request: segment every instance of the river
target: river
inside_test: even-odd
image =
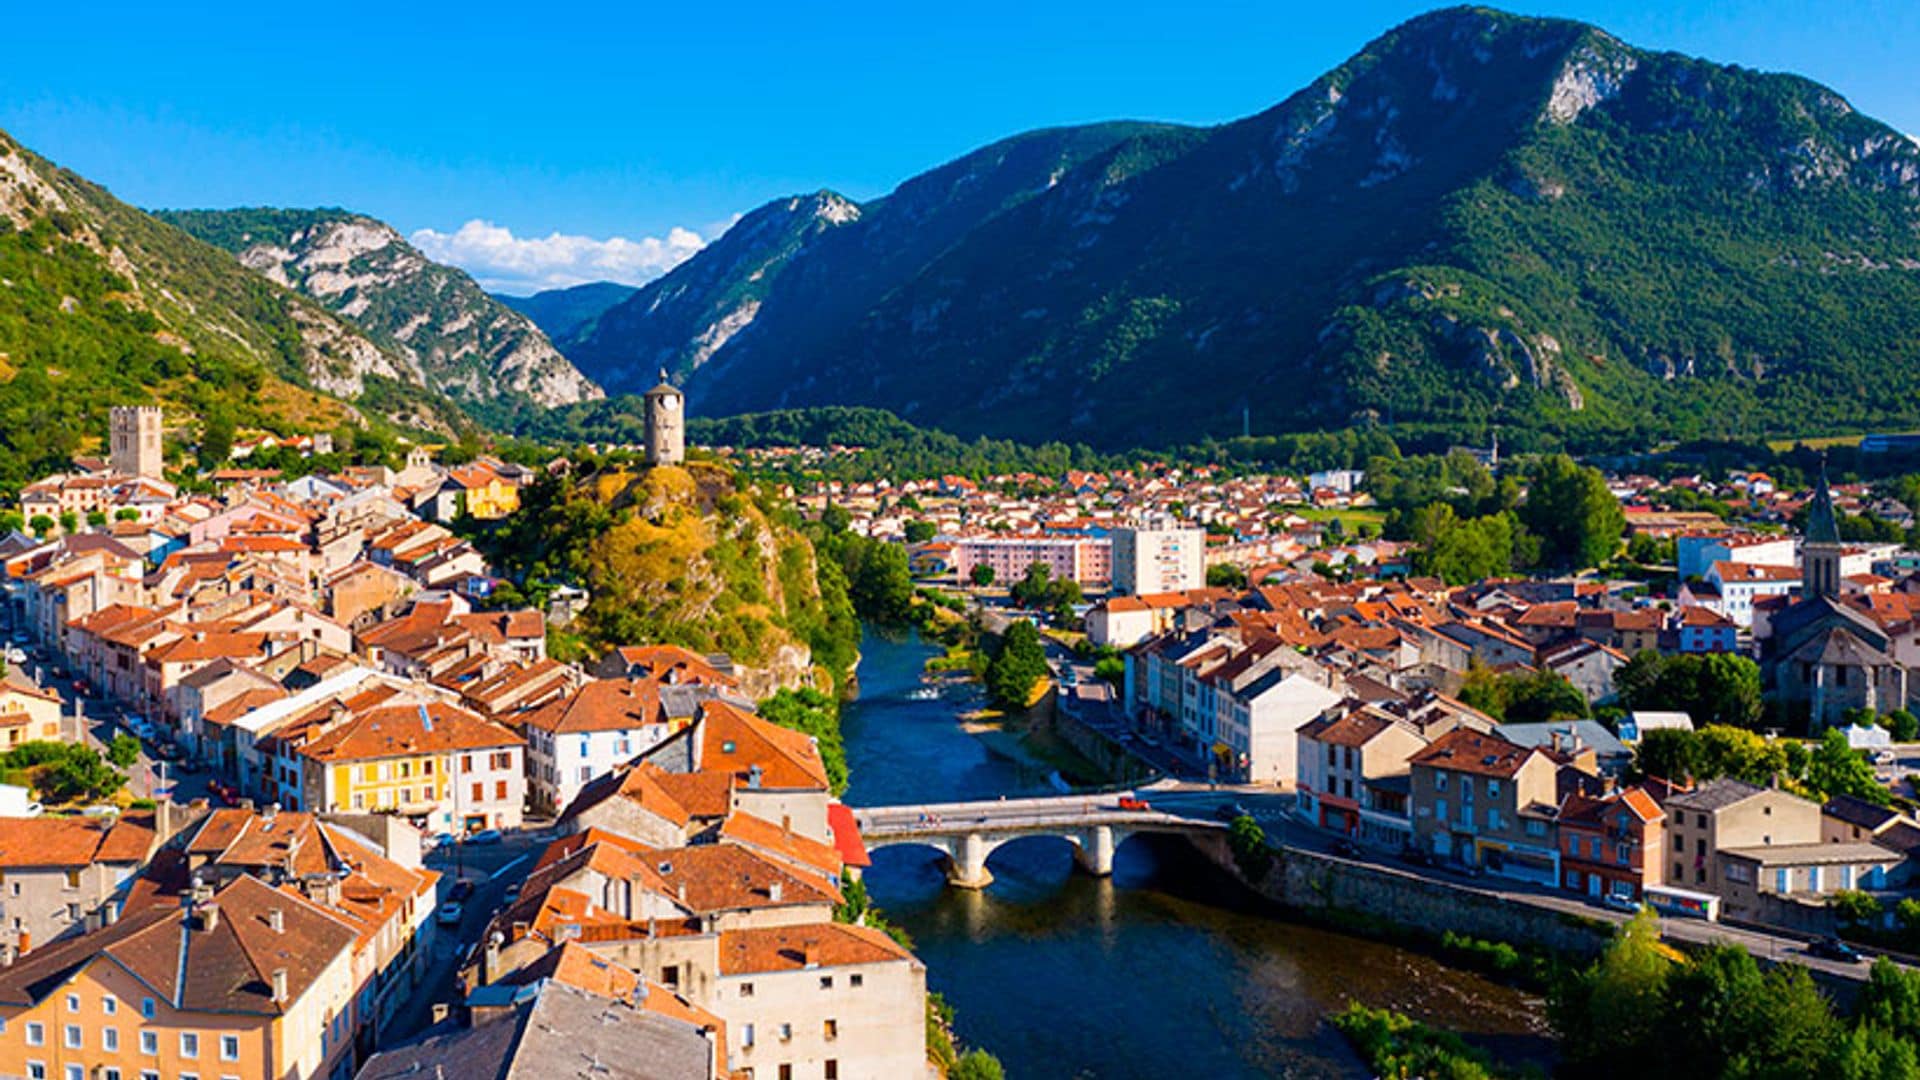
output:
[[[1096,880],[1073,871],[1069,845],[1040,837],[1004,846],[990,858],[995,884],[980,893],[948,889],[931,850],[906,847],[879,850],[866,879],[873,901],[912,936],[933,988],[956,1007],[960,1038],[998,1054],[1012,1080],[1364,1076],[1360,1062],[1321,1017],[1352,999],[1397,1009],[1460,1031],[1499,1056],[1535,1057],[1544,1048],[1539,1000],[1407,950],[1284,920],[1174,839],[1142,837],[1119,847],[1112,879]],[[919,675],[932,649],[916,640],[868,635],[862,645],[859,698],[843,711],[853,805],[886,805],[1046,792],[1046,776],[989,754],[981,742],[960,729],[956,714],[979,704],[977,687],[952,685],[930,700]]]

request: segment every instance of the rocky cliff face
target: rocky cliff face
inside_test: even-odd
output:
[[[563,356],[531,320],[488,295],[464,272],[430,261],[389,225],[368,217],[331,210],[244,210],[163,212],[160,217],[236,254],[243,265],[318,302],[356,326],[405,364],[408,379],[444,393],[482,420],[505,425],[527,407],[547,407],[599,398],[602,392]]]
[[[0,484],[50,465],[104,433],[106,408],[114,403],[156,401],[175,408],[171,420],[191,440],[196,420],[214,411],[284,432],[313,430],[382,415],[409,426],[446,432],[468,421],[443,398],[418,384],[413,364],[316,303],[246,270],[226,254],[114,198],[108,191],[46,161],[0,132]]]
[[[731,296],[741,278],[715,244],[604,319],[595,365],[670,360],[689,373],[690,404],[710,414],[825,404],[881,405],[917,422],[965,432],[1122,445],[1238,432],[1243,408],[1259,433],[1377,421],[1419,432],[1469,436],[1493,424],[1546,441],[1632,445],[1653,438],[1906,426],[1920,415],[1920,147],[1810,81],[1637,49],[1585,24],[1459,7],[1411,20],[1268,111],[1208,130],[1112,124],[1021,136],[915,178],[761,271],[750,302],[704,303],[702,319],[664,318],[643,300]]]

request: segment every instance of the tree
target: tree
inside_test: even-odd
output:
[[[1541,670],[1530,674],[1505,677],[1505,721],[1511,723],[1537,722],[1568,718],[1585,718],[1590,710],[1585,696],[1565,678],[1554,671]]]
[[[1206,566],[1206,586],[1243,590],[1248,586],[1246,571],[1238,565],[1227,563],[1220,563]]]
[[[917,544],[925,543],[933,539],[937,532],[937,528],[933,523],[921,520],[913,520],[906,523],[904,527],[905,538],[908,543]]]
[[[949,1080],[1004,1080],[1004,1070],[1002,1064],[994,1055],[980,1048],[974,1048],[968,1050],[959,1057],[954,1066],[948,1073]]]
[[[78,517],[74,511],[63,511],[57,516],[62,534],[71,534],[77,531]]]
[[[1798,775],[1787,749],[1798,744],[1771,741],[1750,730],[1723,725],[1709,725],[1699,730],[1700,763],[1696,778],[1703,781],[1721,776],[1729,776],[1751,783],[1765,785],[1777,775]]]
[[[1855,1016],[1859,1020],[1911,1038],[1920,1035],[1920,973],[1903,968],[1884,957],[1875,960],[1869,972],[1869,976],[1855,1004]]]
[[[43,538],[49,535],[56,525],[55,519],[45,514],[34,514],[29,523],[36,536]]]
[[[1811,753],[1805,770],[1804,783],[1817,797],[1826,798],[1846,794],[1883,806],[1891,802],[1891,795],[1876,779],[1873,768],[1864,755],[1852,748],[1843,732],[1836,728],[1826,731],[1819,743]]]
[[[1046,605],[1050,596],[1052,582],[1050,566],[1043,562],[1036,561],[1029,564],[1023,578],[1012,586],[1009,593],[1014,601],[1024,607],[1038,608]]]
[[[1599,565],[1615,556],[1625,525],[1624,513],[1599,470],[1579,465],[1563,453],[1542,459],[1528,474],[1528,494],[1520,509],[1520,520],[1543,541],[1543,554],[1557,563],[1577,568]]]
[[[989,694],[996,705],[1006,709],[1024,709],[1032,698],[1035,688],[1050,672],[1038,631],[1031,621],[1023,619],[1014,622],[1007,629],[997,653],[989,663],[984,680]]]
[[[123,732],[114,736],[108,748],[107,759],[115,766],[128,769],[138,761],[141,751],[141,744],[137,738],[127,733]]]
[[[235,436],[235,424],[233,416],[225,410],[218,410],[208,416],[203,427],[198,453],[198,460],[202,470],[211,471],[223,467],[231,457]]]
[[[1095,677],[1118,687],[1124,680],[1125,674],[1125,662],[1116,656],[1098,658],[1094,666],[1094,673]]]
[[[1759,667],[1752,659],[1732,653],[1664,655],[1645,649],[1615,671],[1615,687],[1623,705],[1630,709],[1674,710],[1688,713],[1698,724],[1727,724],[1750,727],[1759,721],[1764,708]]]
[[[969,577],[974,586],[984,588],[991,586],[995,578],[995,572],[990,565],[982,563],[974,565],[971,569]]]
[[[1883,906],[1877,898],[1866,892],[1848,889],[1839,891],[1829,896],[1827,905],[1841,926],[1854,928],[1871,925],[1879,919],[1883,912]]]
[[[849,592],[857,610],[871,621],[898,626],[905,623],[912,617],[914,588],[905,550],[899,545],[849,536],[860,550],[858,564],[849,575]]]
[[[115,511],[114,516],[114,520],[124,522],[138,521],[140,517],[140,511],[132,507],[123,507]]]
[[[1660,728],[1643,733],[1635,751],[1635,766],[1640,776],[1680,781],[1696,776],[1701,772],[1703,754],[1699,736],[1692,730],[1673,728]]]
[[[1913,713],[1904,708],[1897,708],[1881,716],[1878,723],[1888,730],[1893,740],[1900,743],[1912,742],[1920,737],[1920,719],[1916,719]]]
[[[836,796],[844,791],[849,777],[837,706],[833,699],[816,690],[804,689],[781,689],[760,704],[757,715],[773,723],[812,737],[815,741],[828,777],[830,788]]]
[[[1672,964],[1660,946],[1658,921],[1649,909],[1644,908],[1624,925],[1597,962],[1584,972],[1563,980],[1549,996],[1548,1013],[1554,1029],[1561,1035],[1564,1058],[1576,1073],[1662,1074],[1661,1059],[1668,1021],[1665,1007],[1666,985]]]
[[[106,524],[108,519],[105,511],[97,509],[88,511],[86,519],[90,527],[97,528]]]

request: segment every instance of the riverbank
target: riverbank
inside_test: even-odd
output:
[[[1141,835],[1119,846],[1111,879],[1094,879],[1076,871],[1068,843],[1039,837],[1010,842],[991,856],[996,883],[980,892],[950,890],[934,852],[909,846],[880,849],[864,878],[875,903],[912,936],[933,988],[957,1007],[956,1030],[967,1043],[991,1048],[1014,1080],[1078,1077],[1124,1080],[1193,1075],[1216,1077],[1350,1077],[1366,1073],[1362,1061],[1325,1019],[1354,1000],[1462,1032],[1471,1044],[1502,1060],[1540,1060],[1552,1052],[1540,997],[1422,950],[1303,922],[1240,886],[1182,840]],[[861,696],[842,715],[852,780],[845,800],[854,807],[1049,794],[1048,772],[1029,757],[998,754],[962,728],[957,716],[983,704],[978,686],[942,683],[937,696],[920,695],[927,644],[872,636],[862,646]]]

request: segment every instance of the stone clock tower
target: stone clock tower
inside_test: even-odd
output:
[[[662,368],[660,384],[644,394],[645,406],[646,434],[645,458],[649,465],[680,464],[684,459],[685,419],[684,414],[684,395],[667,381],[667,372]]]

